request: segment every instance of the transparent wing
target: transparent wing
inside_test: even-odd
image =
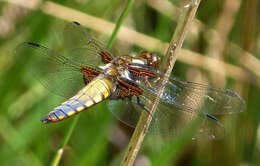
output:
[[[104,45],[96,40],[88,33],[86,29],[81,26],[78,22],[71,22],[66,25],[63,33],[65,45],[66,47],[69,51],[71,55],[70,55],[73,61],[79,62],[81,64],[91,64],[94,66],[99,66],[105,63],[109,63],[113,58],[112,54],[105,50],[105,49]]]
[[[242,112],[245,108],[245,101],[237,94],[230,90],[222,89],[200,84],[184,81],[175,77],[171,77],[165,87],[164,91],[160,97],[160,101],[152,121],[150,129],[153,133],[158,133],[162,135],[176,135],[193,120],[197,119],[200,121],[200,125],[194,137],[213,138],[218,138],[224,136],[224,129],[222,125],[213,115],[224,114],[230,114]],[[125,110],[115,109],[114,104],[116,103],[112,102],[110,107],[113,114],[124,123],[134,128],[140,116],[144,109],[136,105],[137,101],[133,100],[131,102],[127,101],[124,105],[118,108],[126,108]],[[149,88],[140,83],[138,86],[145,90],[144,95],[140,97],[142,103],[148,106],[152,105],[157,92],[155,89]]]
[[[185,81],[177,77],[171,76],[166,84],[163,92],[160,97],[162,102],[169,104],[175,105],[175,106],[187,111],[198,111],[214,115],[225,114],[232,114],[236,113],[243,112],[246,106],[245,101],[235,92],[231,90],[220,88],[218,88],[207,85]],[[163,87],[160,83],[161,73],[157,72],[158,77],[152,80],[149,80],[152,88],[147,87],[144,80],[143,81],[141,77],[139,81],[133,83],[137,84],[141,88],[148,92],[156,95],[157,91],[155,87]]]
[[[26,64],[26,69],[35,76],[35,78],[39,80],[42,84],[44,86],[52,92],[59,95],[63,97],[69,97],[74,94],[84,86],[84,82],[82,73],[80,71],[80,66],[76,63],[65,57],[58,54],[54,51],[36,43],[26,42],[19,45],[16,49],[16,55],[19,56],[27,57],[32,56],[33,63],[29,64]]]
[[[194,112],[188,112],[181,109],[173,105],[169,105],[162,103],[164,102],[159,102],[157,109],[154,115],[153,114],[153,119],[148,130],[150,134],[159,135],[165,138],[171,138],[179,135],[189,125],[196,120],[198,125],[197,130],[194,132],[193,139],[218,139],[224,136],[225,131],[221,123],[214,117],[210,115],[205,114],[205,115]],[[142,113],[148,114],[143,108],[136,104],[135,98],[131,101],[127,99],[122,101],[111,101],[108,103],[108,107],[113,114],[122,122],[131,127],[135,128],[136,125]],[[142,103],[146,103],[148,105],[152,105],[152,100],[148,99],[144,96],[141,96],[140,99]]]
[[[193,139],[202,139],[200,138],[207,139],[218,139],[223,137],[225,133],[224,127],[223,126],[220,121],[219,121],[213,116],[212,115],[199,112],[185,110],[177,106],[170,104],[166,104],[163,102],[159,102],[153,121],[151,122],[151,126],[150,130],[154,133],[160,133],[160,135],[166,136],[170,136],[170,137],[178,135],[186,128],[188,127],[188,125],[194,124],[194,121],[197,121],[197,126],[196,131],[194,131]],[[152,104],[151,100],[144,99],[149,102],[151,103],[148,105],[152,105]]]
[[[140,109],[133,104],[129,99],[125,99],[121,100],[111,100],[107,103],[108,107],[107,105],[108,108],[116,118],[125,124],[133,128],[135,128],[136,125],[138,121],[141,114],[144,110],[140,108]]]

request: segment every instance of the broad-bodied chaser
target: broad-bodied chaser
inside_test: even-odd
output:
[[[27,53],[31,53],[35,56],[35,60],[39,62],[39,67],[41,72],[37,72],[36,76],[41,82],[46,87],[55,93],[65,97],[71,97],[53,110],[46,116],[40,120],[44,123],[58,122],[73,116],[96,104],[108,99],[113,100],[108,105],[113,114],[126,124],[134,128],[141,113],[144,111],[150,114],[149,110],[158,91],[158,87],[164,86],[165,87],[160,97],[160,101],[152,121],[151,128],[169,134],[173,134],[180,128],[196,117],[202,118],[203,123],[200,132],[205,133],[212,138],[218,137],[219,131],[216,130],[222,130],[222,125],[214,115],[239,113],[245,109],[245,102],[238,94],[230,90],[222,89],[196,83],[184,81],[172,75],[165,85],[158,85],[163,74],[158,69],[160,62],[160,58],[154,53],[144,51],[134,57],[128,56],[115,56],[105,49],[103,45],[92,37],[78,22],[73,22],[66,25],[63,34],[65,47],[68,53],[63,56],[53,50],[36,43],[30,42],[25,42],[18,46],[16,52],[20,57]],[[114,109],[114,101],[119,99],[124,102],[126,107],[121,109]],[[65,89],[72,89],[72,92],[66,94]]]

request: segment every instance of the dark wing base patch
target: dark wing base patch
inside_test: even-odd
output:
[[[83,76],[84,82],[86,85],[90,82],[101,73],[99,72],[94,69],[87,67],[81,66],[81,70],[80,71],[82,72]]]

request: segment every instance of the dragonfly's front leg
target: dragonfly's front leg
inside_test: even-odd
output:
[[[131,100],[131,97],[130,99],[132,103],[136,104],[143,109],[150,115],[153,117],[153,116],[150,111],[150,110],[146,108],[144,103],[142,103],[139,96],[136,96],[136,102]]]
[[[152,89],[154,88],[152,86],[148,79],[148,77],[145,77],[144,81],[146,86]]]
[[[147,77],[146,77],[144,81],[146,86],[150,89],[155,92],[157,92],[162,88],[168,83],[168,81],[164,81],[160,82],[161,79],[160,78],[155,80],[153,80],[153,83],[156,85],[152,86],[152,85],[150,81],[149,81]]]

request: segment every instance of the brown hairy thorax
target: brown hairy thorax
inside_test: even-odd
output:
[[[111,55],[107,52],[103,50],[98,54],[101,56],[103,63],[105,63],[104,70],[102,73],[106,76],[110,77],[117,85],[117,89],[115,93],[116,96],[117,94],[117,98],[122,98],[134,96],[138,96],[143,94],[143,90],[138,87],[134,82],[129,82],[128,77],[127,79],[128,73],[130,77],[143,77],[147,79],[150,78],[156,78],[156,73],[152,70],[148,70],[151,68],[150,67],[155,68],[158,67],[159,60],[158,56],[152,53],[145,51],[141,52],[138,56],[139,57],[123,56],[119,56],[113,59]],[[89,67],[87,67],[81,66],[81,70],[85,84],[87,84],[101,73],[98,71]],[[149,68],[143,68],[137,65],[140,65],[148,67],[149,67]]]

